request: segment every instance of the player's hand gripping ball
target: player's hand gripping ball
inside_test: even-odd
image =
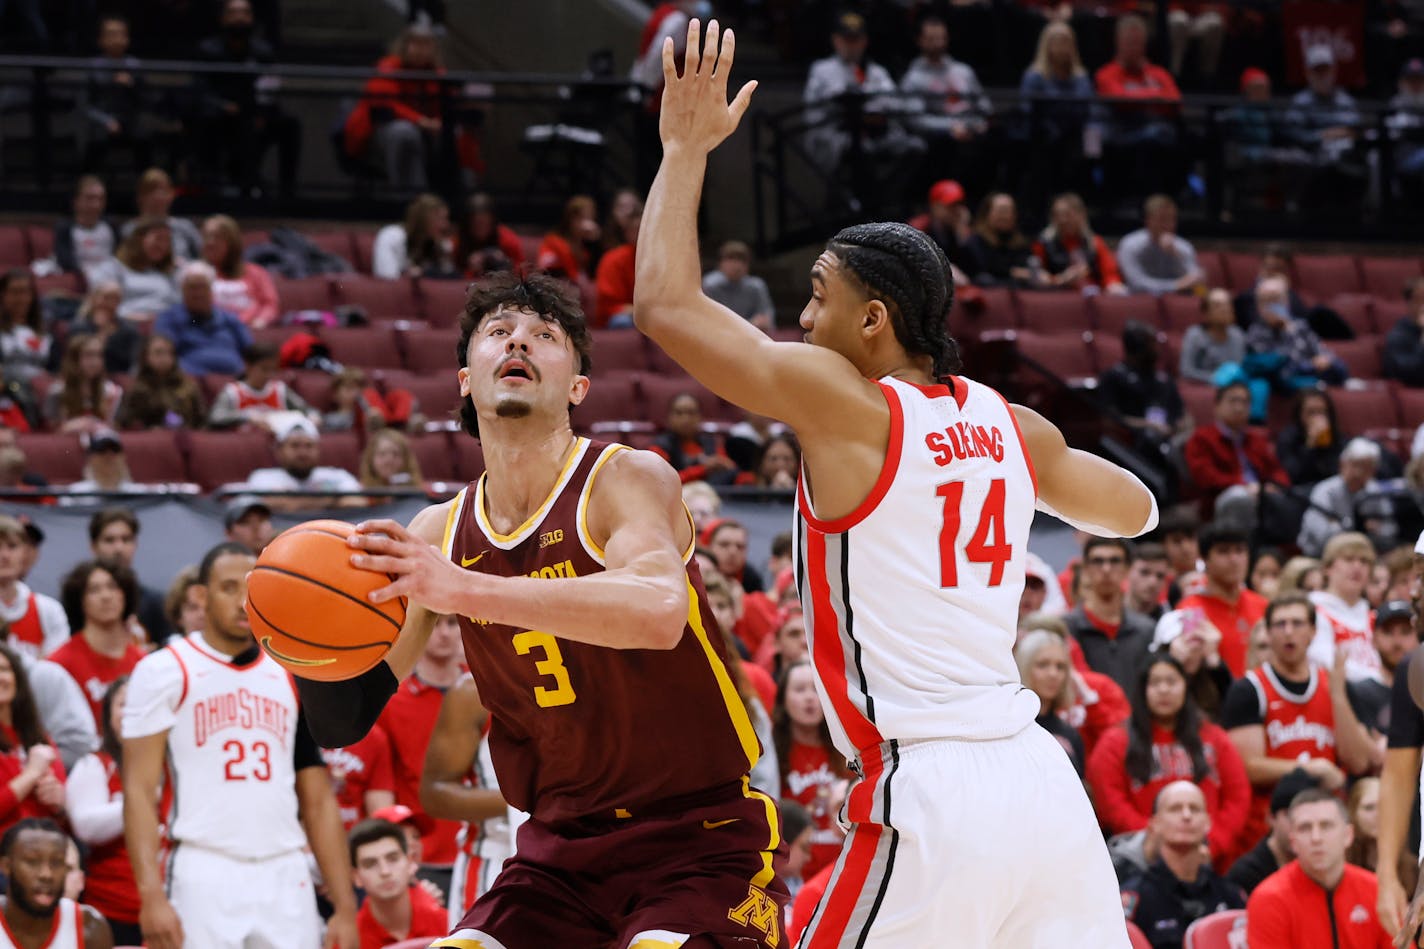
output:
[[[347,539],[355,528],[339,520],[314,520],[292,527],[274,539],[262,553],[248,581],[246,610],[256,641],[273,658],[294,674],[311,680],[330,681],[351,679],[371,669],[386,656],[404,624],[407,606],[404,597],[377,605],[370,602],[367,594],[389,584],[394,577],[352,567]]]

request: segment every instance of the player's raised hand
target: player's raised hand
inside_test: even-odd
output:
[[[348,539],[348,544],[361,552],[352,554],[351,562],[354,567],[393,576],[393,583],[369,593],[372,603],[382,603],[405,596],[433,613],[442,614],[468,612],[464,608],[467,573],[442,555],[438,549],[394,520],[381,519],[360,523]]]
[[[665,85],[661,102],[660,132],[664,150],[686,149],[705,154],[710,152],[734,131],[749,106],[756,81],[746,82],[729,105],[727,98],[728,79],[734,59],[735,37],[731,29],[719,35],[719,25],[715,19],[708,22],[705,42],[701,34],[701,23],[695,18],[689,22],[685,62],[682,75],[678,75],[672,37],[665,38],[662,54]]]

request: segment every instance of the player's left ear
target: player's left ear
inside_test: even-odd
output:
[[[863,337],[868,339],[891,327],[890,315],[886,306],[880,299],[869,299],[866,304],[866,308],[861,319]]]
[[[468,367],[463,367],[458,370],[457,375],[459,386],[459,391],[462,398],[468,398],[470,394],[470,373]]]
[[[570,383],[569,402],[573,405],[581,404],[586,397],[590,388],[591,382],[588,376],[582,375],[575,375]]]

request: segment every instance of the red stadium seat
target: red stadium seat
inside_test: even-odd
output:
[[[223,374],[210,374],[202,376],[195,377],[203,393],[206,405],[210,406],[218,394],[229,382],[233,381],[234,377]]]
[[[1234,294],[1248,290],[1253,287],[1260,268],[1261,259],[1259,255],[1247,253],[1225,252],[1221,254],[1226,285]]]
[[[1354,257],[1350,255],[1302,255],[1296,256],[1293,262],[1294,287],[1305,299],[1317,301],[1329,299],[1339,294],[1358,293],[1362,290],[1360,272]]]
[[[1337,418],[1343,431],[1349,434],[1358,434],[1368,429],[1397,427],[1401,424],[1397,404],[1392,391],[1382,383],[1375,383],[1363,388],[1334,388],[1330,390],[1330,396],[1335,406]]]
[[[332,359],[341,364],[364,368],[386,368],[397,369],[401,367],[401,358],[394,327],[389,323],[377,323],[364,327],[323,328],[320,332],[321,339],[328,346]]]
[[[54,232],[52,227],[41,225],[30,225],[26,230],[29,251],[32,260],[53,257]]]
[[[1398,386],[1393,390],[1400,408],[1400,421],[1411,437],[1414,430],[1424,423],[1424,389]]]
[[[389,372],[385,374],[388,385],[406,389],[419,400],[421,412],[431,421],[446,421],[454,418],[461,401],[458,381],[454,370],[438,375],[423,375]]]
[[[36,278],[36,287],[41,296],[59,295],[64,296],[81,296],[84,291],[84,280],[80,274],[72,273],[55,273]]]
[[[271,344],[279,349],[284,341],[295,332],[295,327],[275,325],[260,328],[248,327],[255,344]]]
[[[1246,940],[1247,924],[1246,910],[1227,910],[1199,918],[1187,927],[1182,949],[1248,949]]]
[[[280,308],[284,313],[296,311],[309,310],[328,311],[332,309],[334,298],[330,278],[324,275],[297,279],[290,279],[274,276],[273,281],[278,295]]]
[[[419,285],[423,318],[435,327],[457,327],[463,314],[468,290],[468,282],[462,278],[454,280],[420,280]]]
[[[349,234],[354,250],[354,255],[351,259],[358,271],[364,274],[372,274],[373,249],[376,233],[370,230],[354,230]]]
[[[1179,332],[1168,332],[1159,335],[1159,366],[1171,376],[1176,377],[1179,367],[1183,334]]]
[[[1363,256],[1359,259],[1364,291],[1382,299],[1397,300],[1402,297],[1406,283],[1424,274],[1419,257],[1396,258]]]
[[[28,267],[30,260],[29,248],[23,227],[16,225],[0,226],[0,270],[18,267]]]
[[[461,480],[457,464],[457,457],[451,443],[452,432],[435,431],[409,436],[411,447],[421,468],[422,478],[426,481],[444,481],[451,482]],[[468,436],[462,433],[453,433],[453,437],[468,440]]]
[[[1090,348],[1093,354],[1096,371],[1100,374],[1123,359],[1124,353],[1124,347],[1120,336],[1101,332],[1091,334]]]
[[[289,370],[284,373],[284,378],[307,403],[318,411],[326,411],[329,407],[333,377],[329,373],[318,370]]]
[[[581,432],[589,432],[594,424],[602,422],[632,420],[646,420],[648,416],[638,390],[639,378],[638,373],[616,370],[611,370],[593,377],[585,400],[572,411],[573,428]]]
[[[1370,334],[1361,336],[1354,340],[1343,340],[1329,341],[1325,344],[1347,365],[1351,378],[1370,380],[1382,377],[1381,360],[1381,337]]]
[[[126,460],[134,480],[143,483],[183,482],[187,480],[187,471],[178,439],[172,430],[124,431],[120,436],[124,447]]]
[[[1373,298],[1364,294],[1352,293],[1337,295],[1329,300],[1326,305],[1340,315],[1356,334],[1360,336],[1378,332],[1374,312]]]
[[[387,280],[356,274],[342,274],[332,280],[338,303],[363,307],[370,321],[417,318],[421,309],[414,282],[408,278]]]
[[[951,334],[958,337],[977,338],[979,334],[988,331],[1012,330],[1020,327],[1018,303],[1013,292],[1006,288],[975,288],[970,295],[978,295],[978,302],[972,305],[965,303],[966,289],[960,287],[956,292],[956,302],[949,316]],[[798,341],[804,332],[796,327]]]
[[[224,485],[243,481],[257,468],[273,466],[274,462],[271,434],[261,430],[241,430],[229,432],[194,431],[188,433],[188,480],[198,483],[206,491],[214,490]]]
[[[262,244],[271,242],[271,235],[269,231],[264,229],[244,229],[242,233],[242,239],[244,248],[250,248]]]
[[[594,330],[592,352],[593,372],[600,376],[608,372],[627,371],[634,372],[645,371],[649,368],[648,345],[642,334],[632,329]]]
[[[355,250],[349,232],[344,230],[333,231],[324,231],[308,232],[303,235],[315,245],[322,250],[340,257],[356,267],[356,259]]]
[[[1016,336],[1017,350],[1021,358],[1029,360],[1056,375],[1067,378],[1091,376],[1095,374],[1093,356],[1088,344],[1091,334],[1058,334],[1046,335],[1022,330]]]
[[[1191,326],[1200,322],[1202,314],[1202,298],[1180,294],[1168,294],[1159,299],[1163,308],[1163,325],[1166,330],[1183,333]]]
[[[344,469],[354,474],[358,472],[362,453],[361,439],[356,431],[328,432],[321,435],[320,442],[320,464]]]
[[[1090,299],[1096,318],[1096,333],[1119,336],[1128,321],[1137,320],[1156,330],[1163,325],[1161,304],[1158,298],[1150,295],[1140,294],[1128,296],[1102,295]]]
[[[1152,949],[1152,945],[1140,928],[1130,921],[1126,921],[1126,925],[1130,944],[1133,949]]]
[[[1197,425],[1208,424],[1214,417],[1215,390],[1212,386],[1189,380],[1178,380],[1178,389],[1186,411]]]
[[[1198,250],[1197,259],[1204,275],[1205,283],[1208,288],[1224,287],[1228,286],[1226,270],[1223,263],[1221,254],[1213,250]]]
[[[441,372],[454,373],[458,366],[457,359],[458,331],[453,328],[408,330],[401,337],[405,355],[405,365],[410,371],[421,374]]]
[[[27,468],[39,474],[52,484],[64,484],[80,480],[85,463],[85,454],[77,435],[53,433],[33,433],[18,435],[18,447],[27,455]]]
[[[1075,292],[1023,292],[1016,295],[1021,322],[1024,329],[1039,334],[1075,334],[1092,328],[1091,315],[1085,299]]]
[[[704,422],[724,417],[725,411],[719,399],[690,376],[684,375],[662,375],[649,373],[640,375],[639,384],[646,412],[646,419],[660,426],[665,422],[671,402],[680,394],[690,393],[697,397],[701,408]]]

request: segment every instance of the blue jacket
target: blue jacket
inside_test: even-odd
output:
[[[187,374],[197,376],[212,374],[241,375],[245,368],[241,353],[253,343],[250,332],[235,314],[215,307],[206,320],[198,320],[183,304],[179,303],[162,312],[156,320],[154,331],[174,342],[180,367]]]

